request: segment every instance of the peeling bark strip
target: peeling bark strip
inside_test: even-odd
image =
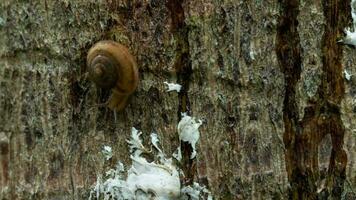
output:
[[[286,149],[285,153],[286,167],[290,184],[289,199],[324,199],[330,197],[340,199],[343,190],[343,186],[346,175],[345,170],[347,162],[347,157],[346,153],[343,149],[344,129],[340,115],[340,105],[344,92],[344,84],[342,74],[342,48],[336,42],[338,37],[341,35],[343,28],[347,26],[347,21],[350,17],[349,1],[339,0],[323,0],[324,13],[326,21],[322,47],[323,57],[323,75],[321,84],[318,90],[318,99],[315,101],[310,101],[304,111],[304,117],[300,122],[296,100],[296,85],[300,78],[301,70],[301,48],[298,28],[299,0],[280,0],[281,8],[281,14],[277,31],[276,46],[276,51],[280,65],[285,76],[286,86],[283,113],[285,126],[284,141]],[[331,134],[332,144],[332,148],[328,172],[324,175],[320,172],[318,164],[318,152],[319,144],[327,134]],[[322,182],[326,184],[317,184]]]
[[[185,16],[183,6],[184,0],[168,0],[166,5],[169,10],[171,14],[172,26],[172,31],[177,42],[176,55],[174,66],[176,70],[177,74],[177,82],[183,86],[178,96],[179,100],[178,117],[179,121],[182,118],[180,114],[185,112],[190,116],[190,104],[188,94],[190,79],[192,73],[192,69],[189,50],[188,29],[187,25],[185,23]],[[196,163],[195,159],[189,159],[193,151],[192,147],[190,143],[181,141],[182,163],[182,168],[184,172],[185,177],[183,181],[183,185],[189,185],[193,183],[194,175],[196,171]]]

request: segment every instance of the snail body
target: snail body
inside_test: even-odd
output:
[[[112,95],[108,102],[108,107],[113,110],[122,110],[125,106],[127,102],[129,95],[133,93],[137,87],[139,78],[138,73],[137,65],[134,58],[126,47],[116,42],[112,41],[100,41],[93,46],[89,51],[87,57],[87,64],[89,75],[89,77],[98,87],[112,90]]]

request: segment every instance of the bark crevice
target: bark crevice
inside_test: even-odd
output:
[[[176,71],[177,77],[177,82],[182,85],[182,90],[178,93],[178,97],[179,105],[177,114],[179,121],[182,117],[182,113],[186,113],[189,115],[191,114],[190,107],[190,103],[188,94],[190,81],[192,73],[192,67],[190,55],[189,40],[189,29],[185,21],[185,15],[183,5],[185,1],[177,0],[168,0],[166,5],[171,15],[171,29],[175,39],[177,43],[176,50],[176,55],[174,65]],[[196,171],[196,163],[195,159],[191,159],[190,157],[193,151],[192,147],[190,143],[181,141],[181,145],[180,146],[182,154],[182,168],[185,176],[183,181],[182,181],[184,185],[189,185],[193,183],[194,176]]]
[[[319,141],[328,134],[330,134],[332,142],[332,148],[328,170],[327,183],[330,187],[324,189],[324,194],[333,198],[340,199],[342,194],[346,177],[347,154],[343,147],[345,131],[340,112],[341,102],[345,93],[345,88],[343,76],[343,68],[342,64],[343,52],[342,46],[338,45],[336,42],[343,32],[344,28],[348,26],[351,18],[350,1],[338,0],[324,0],[323,5],[324,15],[326,20],[322,46],[323,59],[322,57],[323,68],[322,66],[323,74],[321,85],[319,89],[320,103],[319,101],[320,113],[319,120],[323,120],[323,123],[318,127],[321,129],[321,133]]]
[[[323,71],[321,83],[318,89],[318,97],[314,100],[310,100],[304,111],[304,117],[300,120],[298,117],[298,109],[296,97],[296,88],[301,75],[302,51],[298,29],[299,0],[280,0],[281,12],[276,39],[276,51],[281,68],[285,76],[285,95],[283,112],[285,131],[284,136],[286,167],[290,184],[289,199],[317,199],[330,197],[335,198],[341,198],[343,188],[343,184],[346,176],[345,171],[347,160],[347,155],[343,148],[344,132],[344,127],[341,118],[340,106],[344,93],[344,84],[342,74],[342,47],[338,46],[336,42],[342,31],[347,25],[347,20],[349,17],[349,6],[347,1],[333,0],[324,0],[323,3],[324,14],[326,21],[322,45],[322,69]],[[327,175],[324,176],[319,168],[318,158],[319,144],[329,133],[332,141],[331,153]],[[324,182],[326,184],[318,184]]]
[[[300,135],[301,128],[298,119],[298,109],[296,99],[296,85],[300,79],[301,71],[301,50],[300,37],[298,31],[298,18],[300,0],[281,0],[279,1],[281,8],[276,38],[276,50],[278,61],[285,78],[285,95],[283,105],[283,115],[285,130],[283,137],[284,143],[286,148],[285,153],[286,167],[288,175],[288,179],[291,185],[290,192],[290,197],[298,198],[298,194],[309,193],[309,191],[300,191],[302,190],[312,188],[308,187],[303,187],[304,184],[308,185],[308,174],[302,172],[301,170],[300,161],[296,154],[298,150],[302,150],[298,146],[299,141],[296,134]]]

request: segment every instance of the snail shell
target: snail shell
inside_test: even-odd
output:
[[[122,110],[125,106],[128,99],[129,95],[133,93],[137,87],[139,78],[138,73],[137,65],[134,58],[126,47],[116,42],[112,41],[100,41],[93,46],[89,51],[87,57],[87,64],[89,75],[89,77],[98,87],[106,89],[112,89],[113,93],[108,102],[108,107],[114,110]]]

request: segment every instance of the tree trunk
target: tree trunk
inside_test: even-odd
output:
[[[132,126],[142,131],[145,144],[149,139],[150,132],[155,132],[159,135],[163,149],[169,156],[180,145],[177,132],[177,125],[183,112],[202,120],[196,158],[190,159],[191,145],[181,143],[183,158],[180,165],[186,176],[183,184],[200,183],[207,186],[216,199],[356,199],[356,54],[354,49],[336,43],[342,37],[344,29],[352,26],[350,0],[223,0],[51,0],[35,1],[1,0],[0,7],[0,199],[87,199],[97,177],[120,161],[129,166],[131,162],[127,141]],[[87,52],[92,45],[101,40],[113,40],[125,45],[136,59],[139,69],[139,86],[131,96],[125,109],[119,112],[115,112],[102,105],[110,97],[110,91],[98,88],[88,79],[86,65]],[[179,93],[166,91],[164,81],[178,83],[184,86]],[[114,155],[109,161],[105,161],[101,152],[104,145],[112,146]],[[345,73],[354,74],[350,80],[345,79]]]

